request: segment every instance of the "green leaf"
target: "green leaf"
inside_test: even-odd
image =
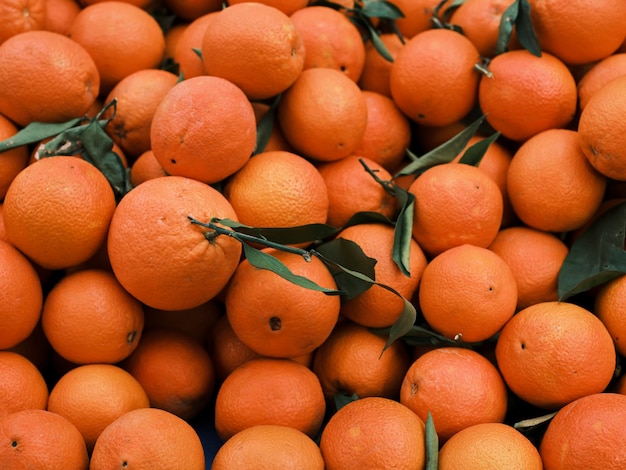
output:
[[[626,201],[610,209],[594,221],[573,244],[561,267],[558,277],[558,288],[559,300],[564,300],[578,293],[584,292],[594,287],[605,283],[621,275],[626,273],[626,252],[624,248],[624,244],[626,229]]]
[[[465,151],[463,155],[459,161],[459,163],[468,164],[474,166],[478,166],[489,147],[501,134],[497,132],[490,136],[477,142],[471,146]]]
[[[359,399],[359,397],[355,392],[351,395],[347,395],[346,393],[338,393],[333,396],[336,411],[340,409],[344,406],[350,403]]]
[[[0,142],[0,152],[25,145],[37,143],[43,140],[57,135],[75,126],[85,118],[75,118],[64,123],[50,123],[32,122],[12,136],[7,139]]]
[[[519,2],[516,0],[508,6],[501,17],[500,23],[498,31],[498,36],[496,46],[496,55],[500,54],[507,51],[519,11]]]
[[[220,219],[219,223],[232,229],[237,232],[255,237],[278,244],[287,245],[293,245],[322,240],[335,236],[341,229],[324,224],[307,224],[299,226],[279,228],[262,228],[248,226],[239,222],[228,219]]]
[[[452,161],[467,145],[470,139],[478,130],[485,120],[486,116],[482,115],[459,133],[450,139],[434,149],[420,157],[416,157],[404,168],[394,175],[394,178],[409,175],[417,175],[422,173],[429,168],[436,165]],[[410,157],[414,156],[409,150],[408,152]]]
[[[276,112],[281,96],[279,93],[272,102],[268,111],[260,120],[257,126],[256,144],[254,154],[260,153],[264,151],[272,133],[275,122]]]
[[[519,4],[519,11],[515,22],[518,40],[522,46],[532,54],[538,57],[541,57],[541,48],[532,23],[530,13],[531,8],[528,0],[518,0]]]
[[[192,48],[192,50],[202,61],[202,50],[198,48]]]
[[[394,59],[387,47],[382,40],[376,30],[369,21],[364,23],[368,31],[370,39],[374,47],[379,54],[385,59],[390,62],[394,62]]]
[[[458,342],[448,338],[433,331],[432,329],[423,327],[418,325],[412,325],[411,328],[406,331],[402,337],[403,341],[412,346],[425,345],[446,345],[444,346],[454,345],[459,346]],[[389,331],[389,329],[381,329],[378,331],[382,334]]]
[[[410,276],[410,254],[412,239],[412,229],[414,218],[414,213],[415,195],[396,185],[396,196],[400,204],[401,208],[397,217],[394,229],[394,240],[392,252],[392,259],[398,267],[406,276]]]
[[[401,297],[404,303],[403,310],[398,318],[391,327],[388,335],[387,340],[382,352],[383,352],[397,340],[405,335],[414,325],[416,318],[416,310],[412,303],[406,299],[389,287],[379,284],[382,287],[386,288],[391,291],[394,292]]]
[[[246,243],[242,244],[245,257],[254,267],[271,271],[288,281],[298,286],[312,290],[319,291],[329,295],[338,295],[343,293],[338,290],[331,289],[320,286],[306,277],[295,274],[277,258],[263,251],[252,247]]]
[[[438,470],[439,441],[434,422],[434,421],[429,410],[425,424],[425,438],[426,460],[424,470]]]
[[[367,1],[364,6],[360,10],[362,14],[370,18],[382,18],[394,20],[406,17],[401,10],[394,4],[390,2],[382,0]]]

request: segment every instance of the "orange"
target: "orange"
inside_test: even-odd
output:
[[[94,60],[100,75],[101,83],[101,92],[107,93],[123,78],[139,70],[158,67],[163,57],[165,46],[164,34],[154,17],[138,6],[126,2],[109,0],[96,3],[84,7],[75,18],[68,33],[70,38],[85,48]]]
[[[522,144],[515,153],[509,166],[507,179],[509,199],[516,214],[524,224],[540,230],[552,232],[564,232],[577,229],[587,222],[599,208],[605,192],[606,178],[595,170],[586,158],[579,144],[581,137],[578,131],[564,129],[550,129],[539,133]]]
[[[326,223],[329,210],[329,194],[322,176],[313,164],[299,155],[284,151],[267,151],[254,156],[236,173],[225,184],[223,193],[234,209],[241,223],[256,227],[288,227],[316,223]]]
[[[503,422],[507,409],[507,391],[506,386],[496,367],[485,357],[470,349],[455,347],[442,347],[425,352],[413,362],[406,374],[401,389],[400,402],[410,408],[425,422],[430,411],[440,442],[444,443],[458,432],[475,424]]]
[[[78,428],[86,442],[88,451],[91,452],[98,437],[107,426],[125,413],[134,409],[149,407],[149,402],[145,392],[137,380],[133,378],[130,374],[118,366],[109,364],[91,364],[79,366],[70,370],[60,377],[50,392],[47,410],[62,415]]]
[[[215,403],[215,425],[218,436],[225,441],[237,433],[252,426],[262,424],[285,425],[296,429],[314,438],[322,427],[326,406],[323,392],[317,376],[307,367],[292,360],[271,358],[259,358],[247,361],[235,369],[224,381],[218,391]]]
[[[390,61],[381,55],[371,41],[365,42],[365,56],[363,70],[359,79],[358,84],[362,90],[376,92],[388,97],[391,97],[389,78],[393,61]],[[405,45],[402,40],[396,33],[383,33],[378,36],[394,60],[400,50]]]
[[[626,461],[626,452],[621,444],[625,439],[623,423],[626,416],[626,397],[620,394],[608,393],[598,393],[580,398],[560,409],[550,422],[541,441],[539,449],[546,470],[575,470],[590,469],[617,470],[623,468]]]
[[[43,300],[43,291],[39,276],[30,261],[20,252],[3,239],[0,243],[0,277],[3,288],[0,305],[0,349],[12,348],[24,340],[33,332],[40,318]]]
[[[145,307],[145,330],[156,328],[170,328],[179,330],[193,337],[199,341],[204,342],[207,336],[212,329],[217,320],[223,313],[223,304],[214,298],[205,303],[193,308],[180,310],[162,310],[149,307]]]
[[[241,262],[226,289],[225,298],[226,311],[230,323],[235,333],[244,344],[259,354],[266,356],[285,358],[303,355],[313,351],[326,340],[337,322],[340,306],[339,296],[327,294],[297,285],[266,269],[257,269],[247,259]],[[275,257],[293,273],[306,278],[327,289],[336,289],[336,284],[332,275],[324,263],[319,258],[312,256],[309,261],[300,255],[266,247],[264,253]]]
[[[305,7],[309,4],[309,0],[262,0],[258,2],[266,5],[271,6],[281,11],[287,15],[290,15],[296,11]],[[241,3],[244,3],[244,0],[229,0],[229,5],[233,5]]]
[[[47,8],[46,4],[48,0],[8,0],[1,3],[0,8],[0,15],[3,19],[0,29],[0,45],[11,37],[23,32],[35,30],[45,29]]]
[[[547,409],[556,409],[584,396],[603,391],[612,379],[616,361],[616,354],[611,336],[601,321],[591,312],[580,306],[567,302],[540,302],[520,311],[503,327],[497,342],[495,352],[498,366],[508,386],[520,398],[536,406]]]
[[[30,31],[18,35],[0,44],[0,112],[21,127],[35,121],[42,122],[61,122],[83,116],[94,102],[100,90],[100,77],[95,63],[86,50],[74,41],[60,34],[47,31]]]
[[[452,436],[442,447],[439,454],[439,470],[450,470],[463,468],[465,470],[543,470],[542,459],[535,445],[523,434],[511,426],[501,423],[483,423],[468,427]]]
[[[502,229],[488,248],[502,258],[511,269],[517,285],[517,309],[522,309],[539,302],[552,301],[558,300],[558,275],[565,258],[569,252],[568,246],[554,234],[524,226],[515,226]]]
[[[333,414],[321,434],[320,449],[328,470],[351,468],[388,468],[391,463],[398,469],[422,469],[425,463],[424,424],[410,409],[394,400],[381,397],[367,397],[350,402]]]
[[[46,0],[45,5],[46,12],[45,17],[45,21],[43,29],[45,30],[67,35],[74,19],[81,10],[81,5],[75,0]]]
[[[154,155],[154,153],[151,149],[144,152],[135,159],[130,168],[129,176],[131,185],[134,187],[150,179],[167,176],[167,174]]]
[[[182,81],[175,86],[164,96],[153,115],[150,138],[152,149],[156,158],[168,174],[188,177],[207,183],[216,183],[235,173],[248,161],[256,145],[256,122],[252,106],[242,91],[231,82],[222,78],[211,76],[199,76]]]
[[[226,470],[236,468],[240,470],[253,470],[264,464],[285,470],[294,469],[324,470],[325,466],[319,447],[310,437],[298,430],[288,426],[270,425],[256,425],[243,430],[232,437],[217,451],[211,466],[212,470]]]
[[[197,51],[201,51],[203,37],[208,25],[217,12],[217,10],[200,16],[187,24],[178,41],[175,47],[173,55],[173,59],[179,66],[179,71],[185,80],[197,76],[204,75],[204,67],[202,58]]]
[[[479,52],[468,38],[450,29],[431,29],[413,36],[398,52],[390,72],[390,91],[393,99],[401,110],[412,120],[423,125],[445,126],[462,118],[468,114],[477,102],[477,93],[480,76],[473,66],[480,61]]]
[[[421,32],[433,28],[432,18],[434,14],[434,10],[441,2],[441,0],[391,0],[391,3],[398,7],[403,14],[403,17],[396,20],[396,24],[399,31],[405,38],[411,38]]]
[[[605,58],[594,64],[582,77],[577,83],[580,110],[583,110],[591,97],[605,85],[614,79],[626,74],[626,53],[616,53]]]
[[[164,0],[163,2],[165,7],[172,13],[183,20],[192,21],[208,13],[220,10],[223,6],[223,0]]]
[[[304,59],[304,69],[319,67],[332,68],[343,72],[351,79],[357,83],[363,70],[365,59],[365,46],[360,32],[353,22],[342,12],[326,6],[310,6],[298,10],[290,16],[303,40],[305,52]]]
[[[419,289],[419,305],[424,318],[433,329],[451,339],[460,339],[466,342],[477,342],[486,340],[496,334],[515,313],[517,302],[517,288],[516,279],[512,270],[503,258],[487,248],[466,244],[451,248],[441,253],[431,260],[424,270]]]
[[[626,325],[625,318],[625,312],[622,306],[626,301],[626,275],[621,275],[603,284],[599,289],[595,297],[593,310],[612,336],[617,352],[622,355],[626,353],[624,325]]]
[[[357,212],[375,212],[392,219],[396,211],[396,200],[368,171],[372,171],[381,181],[391,181],[392,176],[385,168],[370,158],[358,156],[356,153],[342,159],[320,164],[318,168],[327,188],[329,202],[327,223],[335,227],[343,227]]]
[[[42,374],[32,362],[24,356],[18,353],[9,351],[0,351],[0,421],[12,413],[29,409],[46,409],[48,398],[48,387]]]
[[[121,364],[141,385],[146,392],[151,406],[168,411],[188,421],[197,416],[209,402],[214,390],[215,376],[211,358],[201,342],[183,332],[170,328],[157,328],[146,331],[135,351]]]
[[[375,223],[353,225],[342,230],[337,236],[355,243],[360,247],[365,255],[378,261],[374,265],[375,281],[393,288],[406,299],[411,299],[418,286],[427,262],[424,254],[420,247],[412,238],[409,242],[408,267],[409,275],[404,274],[396,264],[392,257],[392,249],[394,241],[394,228],[390,225]],[[364,326],[378,328],[391,326],[399,317],[404,307],[404,302],[399,297],[380,286],[374,285],[354,298],[343,300],[341,308],[341,315]]]
[[[56,156],[40,160],[30,165],[17,175],[8,190],[3,205],[3,216],[8,239],[35,263],[49,269],[59,269],[77,265],[93,256],[105,240],[108,227],[115,209],[115,197],[111,186],[103,174],[94,166],[84,160],[71,156]]]
[[[158,106],[165,96],[174,86],[179,78],[174,74],[165,70],[145,69],[133,73],[120,80],[110,92],[105,101],[108,103],[116,99],[115,109],[109,107],[109,112],[105,113],[103,118],[112,118],[106,129],[113,141],[119,145],[126,156],[133,161],[142,153],[151,149],[151,142],[150,137],[152,118]]]
[[[466,0],[457,8],[453,12],[449,20],[452,25],[460,27],[463,33],[477,48],[481,56],[487,58],[493,58],[496,54],[497,44],[502,16],[505,11],[513,2],[513,0]]]
[[[90,470],[101,470],[127,467],[139,470],[150,470],[160,468],[183,468],[189,470],[205,470],[205,455],[199,436],[190,424],[175,415],[160,409],[150,408],[142,408],[126,412],[109,425],[101,434],[93,450],[90,463]]]
[[[138,345],[142,334],[144,322],[144,312],[141,303],[124,290],[111,272],[93,269],[88,269],[65,275],[50,291],[45,299],[42,317],[42,324],[46,337],[56,352],[66,359],[77,364],[98,363],[117,363],[132,353]]]
[[[63,468],[86,469],[90,463],[84,439],[76,427],[70,421],[59,415],[42,409],[29,409],[12,413],[0,420],[0,460],[6,468],[35,468],[44,469]]]
[[[382,94],[370,91],[363,91],[367,107],[367,126],[361,142],[353,152],[362,157],[371,159],[389,171],[395,170],[406,155],[406,150],[411,142],[411,128],[409,120],[400,110],[392,99]]]
[[[515,141],[524,141],[536,134],[549,129],[566,127],[572,120],[577,108],[577,94],[576,83],[572,74],[565,64],[553,55],[545,52],[539,58],[526,50],[512,50],[498,55],[491,60],[488,66],[491,76],[483,75],[480,80],[478,95],[479,106],[486,117],[487,122],[504,136]]]
[[[237,220],[236,214],[224,196],[212,187],[192,179],[174,176],[166,176],[144,182],[127,194],[118,205],[110,224],[107,244],[109,257],[113,271],[122,285],[129,293],[148,306],[165,310],[180,310],[200,305],[214,298],[224,287],[236,269],[240,260],[241,246],[238,241],[209,229],[191,223],[188,216],[207,224],[213,217]]]
[[[612,54],[622,43],[626,36],[623,20],[626,16],[626,4],[618,0],[602,0],[595,3],[593,9],[588,8],[589,4],[583,0],[570,1],[566,0],[529,0],[532,23],[542,50],[557,56],[566,63],[572,65],[585,64],[600,60]]]
[[[409,190],[415,196],[413,236],[424,251],[430,256],[434,256],[450,248],[464,244],[470,244],[485,248],[493,241],[502,223],[503,207],[502,193],[494,180],[479,168],[465,164],[450,163],[437,165],[426,170],[410,185]]]
[[[299,153],[306,157],[321,161],[334,161],[348,156],[356,149],[364,135],[367,124],[367,105],[359,86],[343,73],[332,68],[310,68],[303,71],[293,85],[283,93],[277,109],[279,124],[287,141]]]
[[[180,39],[184,32],[187,28],[190,23],[185,21],[178,23],[177,21],[168,28],[164,30],[164,34],[165,46],[163,58],[161,65],[161,68],[168,63],[173,60],[175,50]]]
[[[373,332],[366,327],[347,320],[339,323],[324,343],[316,350],[312,369],[319,379],[327,399],[332,400],[335,395],[340,394],[348,396],[355,394],[359,397],[378,396],[393,399],[398,399],[401,384],[410,364],[410,358],[406,345],[400,341],[396,341],[382,353],[386,343],[386,337]]]
[[[258,2],[246,2],[232,5],[220,11],[211,19],[210,28],[206,28],[201,47],[204,67],[207,74],[227,79],[239,87],[252,100],[260,100],[272,97],[284,91],[292,85],[303,69],[304,60],[304,42],[291,18],[276,8]]]
[[[581,114],[578,125],[579,143],[584,154],[596,170],[611,179],[622,181],[626,180],[626,154],[624,150],[624,133],[625,125],[620,113],[625,103],[624,90],[626,90],[626,76],[622,76],[609,82],[591,97]]]

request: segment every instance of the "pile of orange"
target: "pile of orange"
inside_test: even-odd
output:
[[[622,207],[626,197],[626,3],[622,0],[575,1],[451,0],[234,1],[166,0],[11,0],[0,4],[0,458],[0,468],[281,469],[625,469],[626,375],[619,366],[626,358],[626,272]],[[567,275],[593,272],[571,291]]]

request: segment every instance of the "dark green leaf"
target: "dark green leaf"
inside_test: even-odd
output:
[[[0,142],[0,152],[14,148],[39,142],[43,140],[57,135],[75,126],[83,120],[83,118],[76,118],[63,123],[46,123],[34,122],[29,124],[18,132],[13,136],[5,140]]]
[[[198,48],[192,48],[192,50],[202,61],[202,50]]]
[[[501,134],[497,132],[490,136],[477,142],[471,146],[465,151],[463,155],[459,161],[459,163],[468,164],[474,166],[478,166],[489,147]]]
[[[416,325],[412,325],[411,328],[406,331],[402,338],[406,343],[413,346],[422,345],[457,345],[459,343],[435,332],[431,329]],[[381,330],[382,333],[385,330]]]
[[[532,54],[538,57],[541,57],[541,48],[532,23],[530,13],[531,8],[528,0],[518,0],[519,4],[519,11],[515,22],[517,35],[519,41],[522,46]]]
[[[339,393],[334,395],[334,399],[335,409],[338,410],[351,402],[358,400],[359,396],[355,393],[348,395],[344,393]]]
[[[393,176],[396,178],[400,176],[413,175],[417,175],[422,173],[429,168],[436,165],[452,161],[467,145],[470,139],[477,131],[486,119],[484,114],[456,135],[450,139],[434,149],[420,157],[415,158],[414,160]]]
[[[279,260],[275,257],[263,251],[252,247],[246,243],[242,243],[245,257],[254,267],[271,271],[288,281],[296,285],[309,289],[322,292],[331,295],[338,295],[343,293],[338,290],[325,288],[305,277],[295,274],[290,270]]]
[[[237,232],[255,237],[278,244],[287,245],[292,245],[323,240],[332,237],[338,233],[341,229],[324,224],[308,224],[299,226],[280,228],[265,228],[251,227],[229,219],[220,219],[219,223],[232,229]]]
[[[393,57],[384,43],[381,39],[378,33],[374,27],[369,22],[365,22],[370,38],[374,47],[379,54],[385,59],[390,62],[395,62]]]
[[[425,438],[426,460],[424,470],[438,470],[439,441],[434,422],[434,421],[429,410],[425,424]]]
[[[519,2],[515,0],[504,12],[501,18],[498,32],[498,36],[496,46],[496,55],[503,53],[507,50],[517,19],[519,12]]]
[[[360,9],[361,13],[370,18],[382,18],[396,20],[394,19],[405,18],[403,12],[394,4],[390,2],[382,0],[367,1],[364,6]]]
[[[396,187],[396,196],[400,204],[401,208],[397,217],[394,232],[394,240],[392,254],[392,258],[397,266],[405,275],[410,276],[410,254],[412,239],[412,229],[414,217],[414,210],[415,196],[404,189],[400,187]]]
[[[393,221],[384,215],[377,212],[367,211],[362,211],[356,213],[352,215],[348,221],[344,224],[342,228],[346,228],[351,226],[370,223],[383,223],[387,224],[394,225]]]
[[[279,93],[272,102],[268,111],[260,120],[257,126],[256,145],[254,153],[257,154],[264,151],[272,133],[275,122],[276,112],[281,96]]]
[[[573,244],[561,267],[558,277],[558,291],[560,300],[564,300],[574,295],[588,290],[626,273],[626,252],[624,248],[624,244],[626,229],[626,202],[610,209],[594,221]]]
[[[403,297],[404,305],[403,310],[398,318],[391,327],[390,330],[385,347],[383,348],[383,352],[395,341],[405,335],[414,325],[416,318],[416,310],[412,303]],[[392,288],[387,289],[394,292]],[[387,286],[381,285],[382,288]],[[396,292],[397,295],[401,295]]]

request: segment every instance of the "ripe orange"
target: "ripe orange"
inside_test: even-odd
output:
[[[190,23],[186,21],[176,22],[164,30],[165,47],[161,67],[169,64],[169,62],[173,60],[174,52],[180,39],[180,38]]]
[[[612,379],[615,367],[616,355],[611,336],[601,321],[589,311],[582,307],[568,302],[542,302],[531,306],[517,313],[503,328],[498,339],[495,351],[498,366],[508,386],[520,398],[536,406],[547,409],[556,409],[584,396],[603,391]]]
[[[413,236],[424,251],[430,256],[434,256],[450,248],[464,244],[470,244],[485,248],[493,241],[502,223],[503,207],[503,199],[501,191],[492,178],[478,168],[465,164],[452,163],[437,165],[425,171],[410,185],[409,190],[415,196]]]
[[[584,155],[579,144],[580,134],[574,130],[560,129],[549,129],[535,135],[521,145],[515,153],[509,167],[507,180],[509,197],[515,213],[523,223],[536,229],[552,232],[562,232],[574,230],[586,223],[594,214],[601,204],[606,186],[606,178],[594,169]]]
[[[192,21],[206,14],[220,10],[223,6],[223,0],[164,0],[163,2],[165,7],[179,18],[186,21]]]
[[[304,57],[304,69],[320,67],[331,68],[341,71],[354,81],[358,81],[363,70],[365,59],[365,46],[360,32],[353,22],[342,12],[326,6],[311,6],[297,10],[290,16],[303,40],[305,52]]]
[[[450,124],[466,116],[476,104],[478,87],[480,76],[473,66],[480,61],[479,52],[468,38],[450,29],[430,29],[414,36],[399,50],[390,72],[390,86],[391,96],[401,110],[411,119],[419,124],[441,126]]]
[[[96,3],[84,7],[75,18],[68,33],[71,39],[85,48],[94,60],[100,75],[102,93],[107,93],[122,79],[136,71],[158,67],[163,57],[165,46],[164,34],[154,17],[138,6],[126,2],[111,0]]]
[[[332,470],[348,468],[387,468],[392,463],[396,469],[422,469],[425,461],[424,424],[418,416],[405,406],[396,401],[381,397],[367,397],[350,402],[333,414],[321,434],[320,447],[327,469]]]
[[[532,442],[520,432],[511,426],[501,423],[482,423],[468,427],[452,436],[442,447],[439,454],[439,470],[453,470],[461,468],[465,470],[543,470],[542,460],[538,450]]]
[[[150,149],[138,156],[131,166],[129,175],[130,181],[133,187],[147,180],[164,176],[167,176],[167,174],[154,155],[154,152]]]
[[[81,10],[81,5],[75,0],[45,0],[45,21],[42,29],[49,31],[67,35],[74,19]]]
[[[292,145],[296,151],[306,157],[321,161],[331,161],[343,158],[351,154],[357,147],[363,137],[367,124],[367,106],[363,94],[358,85],[343,73],[332,68],[311,68],[303,71],[293,85],[283,93],[277,109],[279,124],[288,143]]]
[[[176,45],[173,55],[173,59],[179,66],[179,71],[182,75],[184,79],[187,79],[205,74],[202,57],[196,52],[201,50],[203,38],[208,25],[217,12],[217,10],[200,16],[189,23],[188,23],[181,35]]]
[[[255,155],[236,173],[225,183],[224,194],[237,214],[239,221],[244,224],[256,227],[288,227],[316,223],[326,223],[329,210],[329,194],[324,181],[317,168],[305,158],[291,152],[279,151],[268,151]]]
[[[3,207],[3,216],[8,240],[37,264],[50,269],[59,269],[77,265],[92,257],[104,242],[115,207],[115,197],[111,186],[103,174],[94,166],[84,160],[71,156],[55,156],[37,161],[26,168],[15,177],[5,196]]]
[[[530,9],[533,26],[542,49],[558,57],[566,63],[573,65],[590,63],[605,58],[614,52],[624,41],[626,34],[624,27],[623,20],[626,16],[626,4],[618,0],[602,0],[595,3],[593,9],[588,8],[588,3],[583,0],[570,1],[566,0],[547,1],[541,0],[529,0]]]
[[[552,301],[558,300],[558,275],[564,260],[569,251],[568,246],[554,234],[524,226],[515,226],[502,229],[488,248],[502,258],[511,269],[517,285],[517,309],[522,309],[539,302]]]
[[[167,310],[180,310],[197,306],[214,298],[224,287],[236,269],[240,259],[241,246],[238,241],[209,229],[191,223],[188,216],[207,224],[213,217],[237,220],[236,214],[224,196],[212,187],[192,179],[174,176],[166,176],[144,182],[127,194],[118,205],[110,224],[107,244],[110,261],[113,271],[123,287],[139,300],[152,307]]]
[[[626,339],[624,328],[626,324],[625,317],[625,311],[623,306],[626,302],[626,275],[620,275],[620,276],[602,285],[595,296],[594,307],[593,311],[598,317],[612,336],[617,352],[623,356],[626,352],[626,347],[624,342]]]
[[[625,439],[623,423],[626,416],[626,396],[612,393],[599,393],[580,398],[560,409],[550,422],[541,441],[539,449],[546,470],[575,470],[590,469],[617,470],[623,468],[626,461],[626,452],[621,444]]]
[[[433,23],[432,18],[434,14],[434,10],[442,0],[391,0],[391,3],[397,6],[402,12],[404,16],[396,20],[397,27],[401,34],[406,38],[411,38],[421,32],[433,28]]]
[[[0,277],[3,288],[0,305],[0,349],[12,348],[27,338],[34,330],[40,318],[43,300],[43,292],[40,279],[34,267],[26,257],[9,243],[3,240],[0,243]]]
[[[133,162],[142,153],[151,149],[151,143],[150,136],[152,119],[156,109],[165,96],[174,86],[179,78],[174,74],[165,70],[149,69],[143,69],[126,76],[115,85],[108,95],[105,101],[108,103],[116,99],[115,111],[112,107],[103,117],[108,118],[113,116],[106,129],[111,138],[120,146],[126,156]]]
[[[371,41],[365,42],[365,56],[363,70],[359,79],[358,84],[362,90],[376,92],[388,97],[391,97],[389,78],[393,61],[390,61],[381,55]],[[403,40],[395,33],[382,33],[379,37],[394,61],[404,44]]]
[[[348,320],[339,323],[324,343],[316,350],[312,369],[319,379],[327,399],[331,400],[337,393],[349,396],[355,394],[359,397],[378,396],[393,399],[398,399],[401,384],[410,364],[408,349],[402,341],[396,341],[382,353],[386,340],[384,336],[375,333],[363,326]]]
[[[41,409],[26,409],[3,417],[0,421],[0,460],[6,468],[37,468],[42,469],[63,468],[84,469],[88,468],[89,459],[84,439],[76,427],[69,421],[60,415]]]
[[[214,390],[215,382],[215,375],[211,358],[201,342],[186,333],[170,328],[157,328],[146,331],[135,351],[121,364],[141,385],[146,392],[151,406],[168,411],[188,421],[196,417],[209,402]]]
[[[48,387],[42,374],[32,362],[24,356],[18,353],[9,351],[0,351],[0,422],[9,414],[23,410],[32,409],[45,409],[48,401]]]
[[[292,85],[303,69],[304,60],[304,45],[302,38],[290,17],[276,8],[256,2],[246,2],[230,6],[218,12],[211,21],[210,28],[206,28],[202,43],[202,54],[205,72],[209,75],[227,79],[239,87],[252,100],[260,100],[272,97],[284,91]]]
[[[156,158],[168,174],[188,177],[207,183],[216,183],[235,173],[248,161],[256,145],[256,122],[252,106],[242,91],[232,83],[220,77],[199,76],[180,82],[169,91],[161,101],[154,113],[151,128],[151,147]]]
[[[187,470],[205,470],[205,456],[201,440],[192,426],[182,419],[171,413],[156,408],[141,408],[124,413],[103,430],[93,450],[90,463],[90,470],[101,470],[127,467],[139,470],[151,470],[161,468],[183,468]]]
[[[3,19],[0,29],[0,45],[11,37],[24,32],[44,29],[46,21],[46,0],[9,0],[3,2],[0,6],[0,15]]]
[[[577,94],[576,83],[570,71],[564,63],[554,56],[545,52],[539,58],[526,50],[511,50],[492,58],[488,66],[491,76],[483,75],[480,80],[478,95],[479,106],[486,116],[486,120],[493,128],[514,141],[524,141],[542,131],[554,128],[563,128],[571,122],[577,109]]]
[[[503,422],[507,409],[507,388],[497,368],[485,357],[470,349],[455,347],[443,347],[428,351],[415,360],[407,372],[401,388],[400,402],[412,410],[425,422],[430,411],[440,442],[444,443],[458,432],[475,424]]]
[[[100,90],[100,77],[95,63],[86,50],[74,41],[60,34],[47,31],[30,31],[11,38],[0,45],[0,112],[21,127],[31,122],[62,122],[74,118],[83,116],[94,102]]]
[[[595,169],[609,178],[621,181],[626,180],[626,154],[624,150],[624,132],[626,126],[621,118],[621,111],[626,102],[624,91],[626,87],[626,76],[622,76],[611,81],[595,93],[589,101],[580,115],[578,130],[579,142],[584,154]]]
[[[322,163],[317,167],[327,188],[329,202],[327,223],[335,227],[342,227],[358,212],[374,212],[384,215],[391,220],[396,212],[396,199],[378,182],[374,178],[363,165],[364,163],[382,181],[391,181],[392,176],[382,165],[369,158],[360,156],[355,153],[339,160]]]
[[[391,225],[371,223],[369,224],[360,224],[345,228],[337,236],[355,243],[360,247],[365,255],[378,261],[374,268],[376,281],[393,288],[406,299],[411,299],[418,286],[427,262],[426,258],[418,243],[411,239],[409,245],[409,264],[408,268],[410,276],[405,275],[396,264],[392,257],[392,249],[394,241],[394,229]],[[374,285],[359,295],[343,302],[341,308],[341,315],[364,326],[378,328],[391,326],[398,318],[404,307],[403,300],[380,286]]]
[[[124,290],[112,273],[103,270],[87,269],[65,275],[50,291],[45,299],[42,317],[42,324],[46,337],[56,352],[66,359],[77,364],[98,363],[117,363],[132,353],[139,343],[144,325],[144,312],[141,303]]]
[[[226,314],[235,333],[244,344],[259,354],[272,357],[287,358],[310,353],[326,340],[337,322],[340,306],[339,296],[326,294],[299,286],[286,280],[270,270],[257,269],[247,259],[241,262],[226,289],[225,296]],[[336,289],[336,284],[332,275],[324,263],[314,255],[309,261],[300,255],[274,249],[266,248],[264,253],[274,256],[296,275],[302,276],[325,288]]]
[[[513,0],[467,0],[455,9],[449,21],[453,25],[461,27],[463,33],[476,47],[482,57],[489,58],[495,56],[500,27],[502,16],[505,11],[513,2]]]
[[[605,58],[594,64],[582,77],[577,84],[579,100],[579,106],[582,111],[591,97],[605,85],[614,79],[626,74],[626,53],[616,53]]]
[[[123,369],[115,365],[107,364],[91,364],[79,366],[67,372],[60,377],[50,392],[47,410],[64,416],[78,428],[86,442],[88,451],[91,452],[98,437],[107,426],[128,411],[139,408],[145,408],[149,406],[149,400],[139,382]]]
[[[257,425],[245,429],[236,434],[220,447],[215,456],[211,466],[212,470],[227,470],[235,468],[242,470],[258,469],[261,462],[282,469],[300,469],[323,470],[325,466],[319,447],[311,438],[302,432],[289,426],[269,425]]]
[[[370,91],[363,91],[367,107],[367,126],[361,142],[353,152],[362,157],[372,159],[389,171],[395,171],[406,155],[406,151],[411,141],[411,128],[409,120],[400,110],[392,99],[382,94]]]
[[[320,430],[324,417],[326,406],[323,392],[317,376],[307,367],[289,359],[257,358],[246,362],[234,370],[224,381],[218,391],[215,403],[215,427],[220,438],[225,441],[237,433],[254,425],[269,424],[289,426],[305,433],[310,437],[315,437]]]
[[[484,341],[496,334],[515,313],[517,302],[517,285],[514,273],[504,259],[489,249],[472,245],[465,244],[444,251],[431,260],[424,270],[419,289],[419,305],[424,318],[433,329],[451,339],[459,338],[466,342]]]

